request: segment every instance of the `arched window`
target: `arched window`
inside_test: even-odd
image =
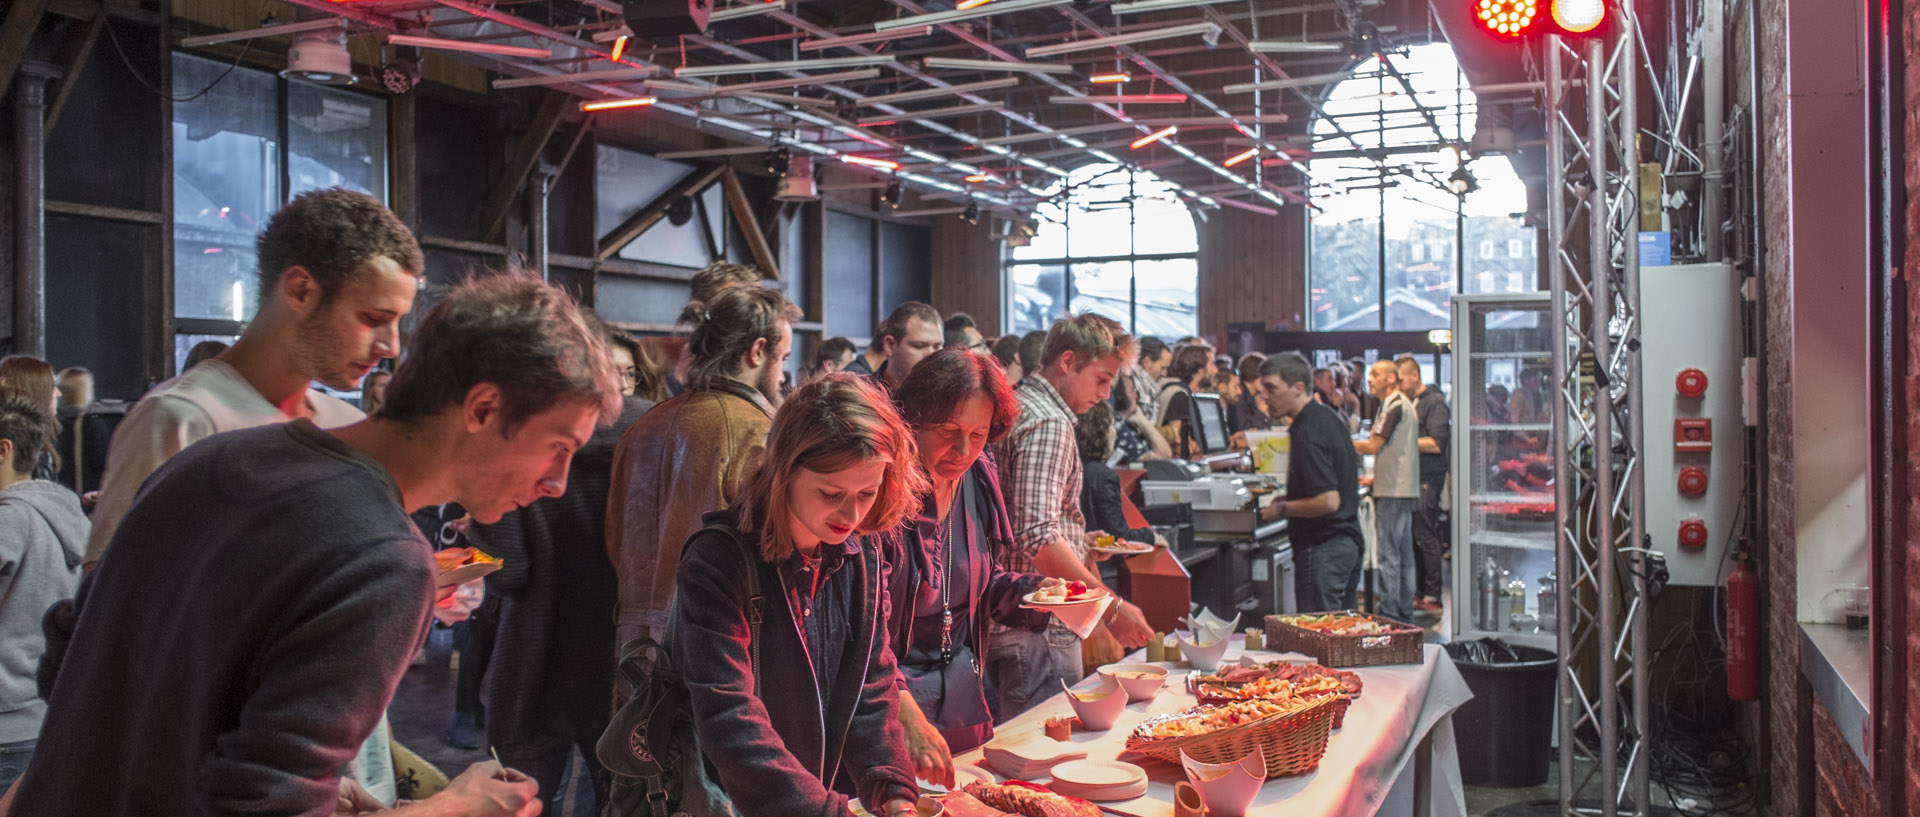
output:
[[[1004,270],[1011,331],[1018,333],[1048,328],[1055,317],[1090,310],[1112,317],[1134,334],[1176,338],[1197,333],[1197,243],[1194,220],[1172,186],[1151,173],[1113,164],[1081,166],[1049,191],[1052,197],[1037,207],[1038,230],[1026,246],[1013,247]]]
[[[1449,186],[1461,165],[1457,148],[1470,136],[1477,109],[1476,97],[1467,87],[1449,45],[1431,44],[1360,64],[1349,77],[1332,86],[1312,127],[1314,157],[1309,166],[1316,211],[1311,215],[1309,269],[1310,330],[1404,331],[1449,327],[1452,293],[1513,292],[1536,288],[1535,232],[1516,216],[1526,209],[1525,189],[1505,156],[1483,156],[1465,163],[1477,189],[1459,196]]]

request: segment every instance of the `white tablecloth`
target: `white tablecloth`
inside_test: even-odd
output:
[[[1305,775],[1270,779],[1264,784],[1249,815],[1370,817],[1380,811],[1403,773],[1411,777],[1417,752],[1428,751],[1432,761],[1424,795],[1415,794],[1427,807],[1414,806],[1414,812],[1439,817],[1465,817],[1464,794],[1449,715],[1473,696],[1450,658],[1437,645],[1425,645],[1423,664],[1355,669],[1364,684],[1362,696],[1351,704],[1342,728],[1334,731],[1318,770]],[[1127,736],[1136,725],[1151,716],[1178,711],[1197,703],[1186,690],[1185,677],[1191,670],[1182,664],[1163,664],[1171,669],[1166,686],[1151,701],[1131,703],[1110,731],[1074,733],[1071,741],[1086,748],[1091,759],[1119,759]],[[1149,792],[1137,799],[1100,804],[1117,812],[1140,817],[1173,817],[1173,785],[1185,779],[1179,766],[1130,754],[1123,759],[1144,767],[1150,779]],[[1062,693],[997,728],[995,742],[1012,742],[1043,734],[1046,719],[1074,715]],[[1278,659],[1312,660],[1294,653],[1245,652],[1235,647],[1228,652],[1222,664],[1235,662],[1243,653],[1261,661]],[[981,765],[981,749],[955,757],[957,765]],[[1083,681],[1076,689],[1097,687],[1102,680],[1096,676]]]

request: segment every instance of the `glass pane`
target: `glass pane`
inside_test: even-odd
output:
[[[1017,260],[1065,258],[1067,254],[1067,227],[1065,223],[1065,210],[1054,202],[1040,204],[1036,209],[1037,221],[1037,232],[1028,245],[1012,248],[1012,257]]]
[[[1339,207],[1323,205],[1323,212],[1316,213],[1310,226],[1309,290],[1310,326],[1311,331],[1376,331],[1380,329],[1379,252],[1378,194],[1372,191],[1343,197]],[[1363,201],[1371,201],[1375,213],[1367,216]],[[1341,215],[1349,215],[1346,220],[1336,220]]]
[[[1541,278],[1538,255],[1537,228],[1528,227],[1512,214],[1524,210],[1525,190],[1506,157],[1487,157],[1472,162],[1470,167],[1481,187],[1463,199],[1465,262],[1464,289],[1471,293],[1535,292]]]
[[[1454,241],[1458,232],[1455,211],[1457,198],[1451,193],[1413,182],[1403,182],[1388,198],[1386,208],[1386,329],[1392,331],[1440,329],[1450,326],[1450,301],[1454,286]]]
[[[1117,320],[1124,327],[1132,326],[1131,303],[1132,297],[1131,262],[1121,260],[1089,263],[1077,263],[1072,266],[1073,290],[1070,311],[1077,313],[1092,311]]]
[[[1008,268],[1013,301],[1012,312],[1013,332],[1018,333],[1048,329],[1054,319],[1066,314],[1066,268],[1058,265],[1015,265]]]
[[[1197,252],[1197,238],[1194,220],[1188,208],[1173,193],[1170,186],[1142,172],[1136,179],[1136,188],[1144,192],[1135,201],[1134,249],[1137,254],[1191,253]]]
[[[1197,313],[1197,260],[1189,258],[1136,262],[1134,271],[1137,302],[1137,321],[1134,331],[1136,337],[1149,335],[1165,338],[1175,338],[1198,334]]]
[[[1127,255],[1133,252],[1131,233],[1133,229],[1131,207],[1124,199],[1120,201],[1096,202],[1074,207],[1069,217],[1068,243],[1072,257],[1089,257]]]
[[[277,98],[277,77],[237,67],[203,97],[174,104],[175,312],[178,317],[244,320],[252,316],[258,295],[254,238],[280,203]],[[230,66],[176,53],[173,58],[175,92],[184,96],[209,86]]]
[[[385,201],[387,197],[386,155],[387,115],[385,99],[302,82],[288,83],[289,198],[306,191],[342,186]]]
[[[176,334],[174,343],[175,373],[183,373],[186,369],[186,360],[192,349],[201,342],[210,341],[217,341],[231,346],[238,339],[239,335],[216,335]]]

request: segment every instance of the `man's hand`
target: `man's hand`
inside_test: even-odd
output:
[[[368,791],[354,779],[344,776],[339,779],[339,790],[334,813],[335,817],[353,817],[387,811],[386,805]]]
[[[538,784],[526,775],[490,760],[474,764],[453,780],[447,788],[421,804],[441,809],[443,813],[468,817],[534,817],[542,811],[542,802],[538,796]]]
[[[1150,641],[1153,632],[1144,620],[1144,614],[1139,607],[1128,601],[1116,601],[1115,612],[1106,625],[1123,647],[1130,650],[1142,647]]]
[[[908,753],[916,774],[922,780],[941,785],[951,790],[955,785],[953,764],[950,748],[942,735],[926,718],[917,703],[906,690],[898,692],[898,717],[904,729]]]

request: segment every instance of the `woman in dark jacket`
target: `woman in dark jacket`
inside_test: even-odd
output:
[[[900,717],[916,772],[931,782],[952,785],[952,756],[984,744],[994,734],[983,683],[984,636],[991,622],[1041,632],[1047,624],[1047,614],[1021,609],[1024,596],[1057,579],[1001,571],[992,553],[1010,545],[1013,537],[996,470],[985,449],[1007,433],[1017,416],[1017,407],[1003,371],[993,358],[956,348],[940,351],[917,364],[895,392],[904,419],[914,431],[921,464],[931,480],[931,490],[922,496],[918,515],[892,539],[890,562],[890,639],[901,670]]]
[[[1083,465],[1083,478],[1080,504],[1086,523],[1086,530],[1091,533],[1103,532],[1123,540],[1151,543],[1155,541],[1155,533],[1150,527],[1129,529],[1124,514],[1119,475],[1106,463],[1114,451],[1116,426],[1111,408],[1105,403],[1097,403],[1077,419],[1076,440]]]
[[[765,461],[732,508],[705,516],[706,527],[690,537],[676,575],[675,651],[687,685],[700,749],[741,817],[845,817],[850,799],[832,788],[841,775],[873,815],[890,817],[915,813],[916,788],[895,709],[896,669],[886,638],[882,555],[875,534],[899,527],[927,485],[917,466],[913,437],[887,398],[861,376],[834,373],[800,387],[775,416],[769,433]],[[743,577],[756,570],[761,595],[749,600]]]

